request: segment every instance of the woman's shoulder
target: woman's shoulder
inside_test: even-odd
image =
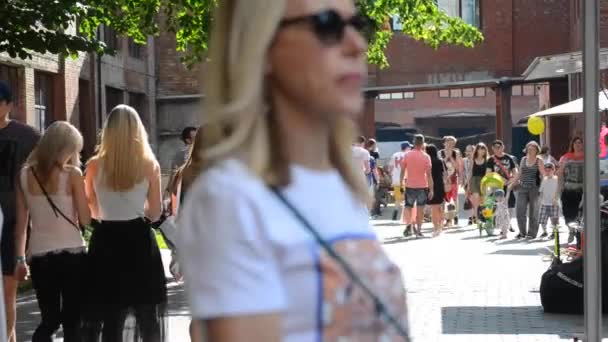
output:
[[[64,165],[63,171],[69,175],[71,177],[81,177],[83,174],[81,169],[75,166],[71,165],[66,165],[65,167]]]

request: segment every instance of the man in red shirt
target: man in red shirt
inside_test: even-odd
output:
[[[405,208],[407,223],[408,227],[411,223],[412,207],[417,206],[418,215],[416,215],[416,222],[415,233],[417,237],[423,237],[421,230],[424,217],[424,208],[428,200],[433,197],[433,182],[431,168],[431,161],[430,157],[424,150],[425,140],[423,135],[416,135],[414,138],[414,149],[407,153],[402,161],[401,176],[403,180],[406,173],[408,177],[405,181]]]

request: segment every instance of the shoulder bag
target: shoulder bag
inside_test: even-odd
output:
[[[396,317],[391,314],[381,300],[365,283],[356,273],[347,261],[343,259],[299,211],[287,199],[277,187],[270,187],[271,191],[275,196],[288,210],[301,225],[313,236],[315,240],[332,259],[337,262],[341,268],[356,286],[360,287],[363,291],[373,302],[377,314],[384,319],[389,325],[393,327],[400,337],[402,337],[406,342],[411,341],[408,331],[399,321]]]

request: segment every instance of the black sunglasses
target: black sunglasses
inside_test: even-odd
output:
[[[343,39],[346,27],[350,25],[359,32],[364,32],[369,26],[369,20],[364,16],[358,14],[346,19],[342,18],[336,10],[326,10],[315,14],[281,20],[280,27],[284,27],[298,24],[307,23],[311,24],[317,38],[321,42],[328,45],[335,44],[339,42]]]

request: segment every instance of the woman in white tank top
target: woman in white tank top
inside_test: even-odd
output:
[[[83,143],[83,138],[75,127],[64,121],[58,121],[50,125],[29,158],[20,174],[20,187],[17,193],[17,230],[16,239],[18,262],[16,274],[19,280],[24,280],[29,266],[41,314],[41,321],[32,338],[32,342],[43,341],[50,341],[61,324],[64,332],[64,341],[82,341],[81,310],[84,268],[85,264],[85,244],[78,225],[90,225],[91,218],[86,199],[82,174],[79,168],[79,156]],[[26,242],[28,215],[31,220],[31,230],[26,262]]]
[[[164,319],[166,311],[166,281],[159,248],[148,222],[159,220],[161,209],[160,167],[151,150],[146,132],[137,112],[131,106],[119,105],[111,111],[101,136],[101,143],[96,154],[87,165],[86,180],[86,190],[92,215],[101,222],[94,230],[89,247],[89,282],[87,286],[90,296],[85,317],[87,341],[98,341],[100,334],[103,342],[141,341],[152,342],[164,340]],[[125,320],[132,316],[137,327],[125,327]]]

